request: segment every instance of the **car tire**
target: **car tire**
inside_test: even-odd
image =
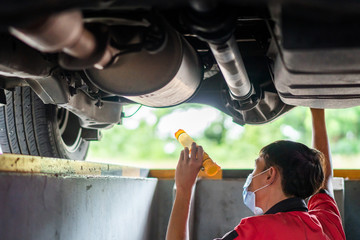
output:
[[[82,131],[78,117],[67,110],[50,104],[44,104],[38,96],[32,91],[30,87],[16,87],[11,91],[5,90],[6,101],[6,105],[0,108],[0,142],[3,153],[9,153],[49,157],[62,158],[78,160],[85,160],[89,146],[89,142],[81,138],[81,131]]]

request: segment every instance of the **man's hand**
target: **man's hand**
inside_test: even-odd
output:
[[[179,161],[176,170],[175,179],[177,191],[182,192],[189,192],[194,184],[199,171],[202,165],[203,155],[204,152],[202,147],[198,146],[194,143],[192,143],[190,157],[189,154],[189,149],[187,148],[181,151]]]

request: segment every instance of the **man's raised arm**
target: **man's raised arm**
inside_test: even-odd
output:
[[[191,191],[202,165],[202,161],[204,152],[202,147],[192,143],[190,157],[189,156],[189,149],[185,148],[181,153],[177,167],[175,175],[176,193],[175,199],[169,221],[166,236],[166,240],[189,240],[188,224],[189,208],[191,196]]]
[[[323,168],[325,181],[324,182],[323,189],[327,190],[330,196],[334,197],[332,181],[333,175],[333,171],[331,157],[330,148],[326,129],[325,118],[325,113],[324,109],[311,109],[312,118],[313,138],[313,148],[314,148],[320,151],[324,154],[325,159],[324,170]]]

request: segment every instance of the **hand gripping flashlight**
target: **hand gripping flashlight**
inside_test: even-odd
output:
[[[203,169],[208,176],[213,176],[217,174],[220,169],[220,167],[214,162],[212,160],[206,152],[204,152],[203,159],[202,163]],[[176,140],[177,139],[183,147],[188,147],[190,151],[191,149],[191,145],[194,141],[195,142],[184,130],[180,129],[175,133]]]

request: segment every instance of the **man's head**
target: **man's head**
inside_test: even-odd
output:
[[[260,156],[264,157],[265,165],[265,169],[272,167],[272,166],[276,168],[280,171],[282,190],[286,196],[293,196],[305,199],[315,193],[323,185],[324,177],[322,166],[324,161],[324,157],[322,153],[314,149],[309,148],[305,145],[300,143],[289,141],[278,141],[265,146],[260,152]]]
[[[324,157],[322,153],[316,150],[309,148],[303,144],[289,141],[277,141],[266,146],[261,150],[259,156],[256,160],[255,168],[253,172],[253,177],[248,190],[256,193],[256,206],[260,207],[265,212],[276,203],[290,197],[299,197],[304,199],[315,193],[322,186],[324,179],[324,175],[322,167],[324,161]]]

